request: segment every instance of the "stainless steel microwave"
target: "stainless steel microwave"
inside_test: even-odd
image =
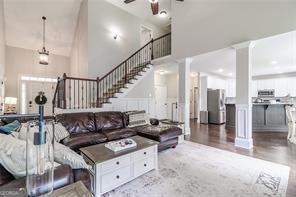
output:
[[[258,90],[258,97],[262,98],[266,98],[275,97],[275,90],[273,89],[268,89],[264,90]]]

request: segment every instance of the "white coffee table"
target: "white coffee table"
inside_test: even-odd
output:
[[[116,153],[108,149],[102,144],[95,145],[80,149],[82,155],[85,160],[88,164],[92,166],[90,170],[92,181],[92,193],[98,197],[148,172],[154,169],[158,169],[158,152],[157,148],[158,142],[139,136],[135,136],[130,138],[137,142],[137,147]]]

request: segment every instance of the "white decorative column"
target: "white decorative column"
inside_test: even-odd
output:
[[[253,148],[252,129],[252,49],[253,45],[252,42],[245,42],[233,46],[236,50],[236,131],[235,146],[247,149]]]
[[[179,60],[179,64],[178,68],[179,72],[178,78],[179,84],[178,90],[179,88],[178,95],[179,115],[180,119],[184,122],[185,132],[184,130],[185,135],[191,134],[190,133],[190,65],[193,59],[189,58],[185,58],[184,60],[180,61]]]

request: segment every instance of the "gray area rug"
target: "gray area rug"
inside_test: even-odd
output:
[[[191,142],[185,141],[185,143],[178,145],[176,149],[170,149],[159,153],[159,169],[150,172],[104,195],[104,197],[246,197],[285,197],[289,175],[289,167],[233,153]]]

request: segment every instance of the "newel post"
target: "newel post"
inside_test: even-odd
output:
[[[96,106],[97,108],[100,107],[100,97],[99,99],[100,95],[100,90],[99,86],[100,84],[100,80],[98,76],[96,80],[97,88],[97,97]]]
[[[66,104],[66,81],[67,77],[65,72],[63,75],[63,77],[64,85],[63,83],[64,88],[63,86],[64,91],[63,98],[63,107],[65,110],[67,105]]]

